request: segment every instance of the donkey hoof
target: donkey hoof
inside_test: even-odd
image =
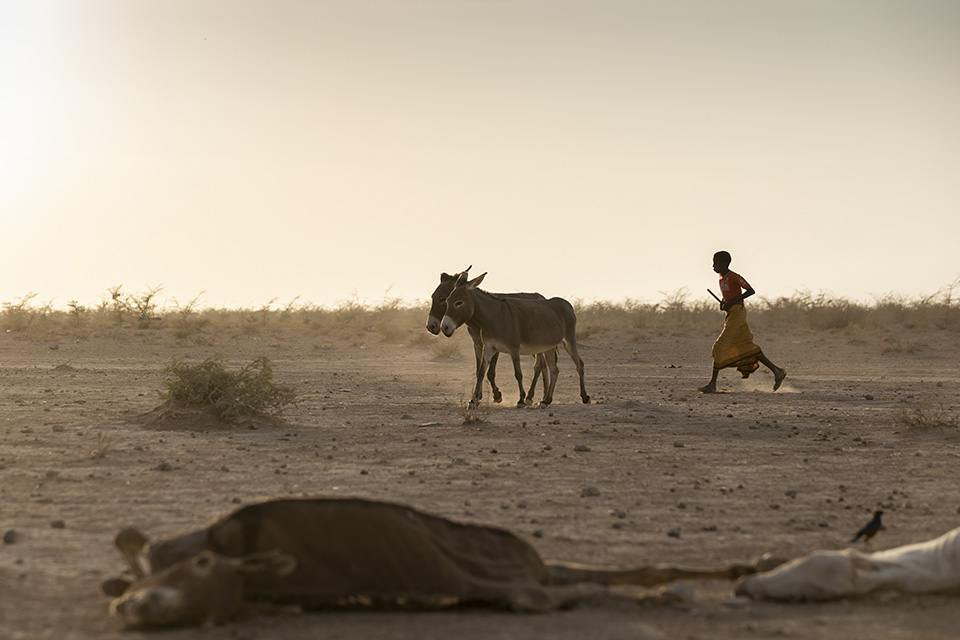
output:
[[[586,395],[582,397],[582,400],[583,404],[589,404],[590,402],[590,396],[588,395]]]
[[[521,408],[521,409],[526,407],[526,404],[523,399],[517,402],[516,408]]]
[[[468,409],[470,410],[474,410],[478,409],[478,402],[474,400],[471,400],[468,405]]]
[[[500,403],[502,400],[502,393],[498,390],[494,392],[493,397],[493,401],[496,403]]]
[[[541,401],[538,406],[538,408],[543,409],[549,408],[549,407],[551,403],[548,401]]]

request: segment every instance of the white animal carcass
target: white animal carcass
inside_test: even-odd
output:
[[[893,590],[911,593],[928,593],[960,590],[960,527],[935,539],[872,553],[863,553],[851,548],[840,551],[816,551],[787,563],[773,570],[742,578],[736,588],[737,595],[758,599],[783,600],[825,600],[858,596],[880,590]]]

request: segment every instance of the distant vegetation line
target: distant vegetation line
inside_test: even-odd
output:
[[[0,326],[4,331],[36,334],[71,329],[96,328],[169,329],[180,339],[214,329],[232,328],[250,332],[270,327],[307,327],[319,330],[344,330],[380,333],[384,339],[404,340],[406,334],[423,328],[429,305],[426,301],[409,302],[387,296],[373,304],[351,300],[329,308],[295,299],[283,304],[274,299],[259,307],[215,308],[202,306],[199,296],[187,302],[161,298],[162,286],[138,292],[126,292],[119,286],[110,288],[97,304],[87,306],[71,299],[63,309],[39,300],[36,292],[2,303]],[[867,303],[852,301],[821,292],[798,291],[793,296],[771,299],[755,296],[747,302],[752,319],[766,327],[788,326],[820,330],[865,330],[896,327],[960,330],[960,278],[925,298],[889,294]],[[716,303],[706,297],[693,296],[686,287],[673,292],[662,293],[662,299],[654,303],[629,298],[619,302],[573,300],[579,319],[579,330],[587,339],[590,334],[613,329],[656,330],[671,328],[699,328],[715,330],[721,315]],[[430,338],[421,331],[413,335],[413,341]]]

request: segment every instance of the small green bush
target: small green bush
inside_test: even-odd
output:
[[[292,387],[274,383],[271,362],[263,355],[235,372],[228,371],[221,356],[217,355],[193,366],[177,360],[164,369],[166,393],[165,398],[172,403],[182,406],[208,405],[213,407],[221,418],[228,420],[256,414],[281,414],[284,407],[296,403],[296,390]]]

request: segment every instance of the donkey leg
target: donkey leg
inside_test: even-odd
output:
[[[483,343],[481,331],[468,325],[468,331],[473,341],[476,360],[477,373],[482,376],[480,372],[483,356]],[[502,395],[495,382],[495,371],[497,354],[494,354],[487,370],[488,379],[490,383],[493,396],[494,402],[501,402]]]
[[[573,361],[579,376],[580,386],[580,393],[582,401],[585,405],[590,402],[590,397],[585,390],[584,379],[584,364],[578,353],[575,332],[575,328],[571,330],[569,335],[564,339],[563,344],[565,349]]]
[[[517,408],[525,408],[525,398],[526,396],[523,384],[522,375],[522,371],[520,363],[519,353],[511,353],[511,357],[513,362],[515,374],[519,389],[519,400],[517,404]]]
[[[557,350],[553,349],[545,354],[545,365],[548,369],[550,374],[550,380],[548,388],[544,393],[544,396],[540,404],[540,408],[547,408],[552,402],[553,396],[557,379],[558,379],[559,369],[557,362]]]
[[[542,354],[537,354],[533,357],[535,358],[534,374],[525,401],[527,405],[532,405],[536,384],[538,379],[543,372],[545,382],[547,378],[544,371],[543,358]]]
[[[495,381],[496,365],[498,359],[499,353],[494,353],[490,361],[489,367],[487,371],[487,377],[492,389],[493,399],[494,403],[500,403],[502,400],[502,394]]]
[[[484,375],[486,371],[488,363],[488,359],[485,352],[484,357],[481,361],[477,371],[476,385],[473,396],[468,405],[468,409],[475,409],[479,407],[479,402],[482,398],[482,390]]]
[[[630,585],[650,587],[686,579],[723,580],[734,581],[745,575],[752,575],[758,571],[758,561],[751,564],[734,564],[726,566],[709,568],[688,568],[665,565],[656,565],[619,569],[570,563],[548,562],[547,566],[551,584],[560,585],[586,582],[607,585]]]
[[[549,382],[549,378],[545,375],[543,379],[543,392],[545,396],[548,390]],[[557,359],[558,357],[558,349],[556,346],[552,351],[552,357],[554,362],[558,363]],[[551,354],[550,352],[543,354],[544,356],[543,364],[545,368],[549,358]]]

